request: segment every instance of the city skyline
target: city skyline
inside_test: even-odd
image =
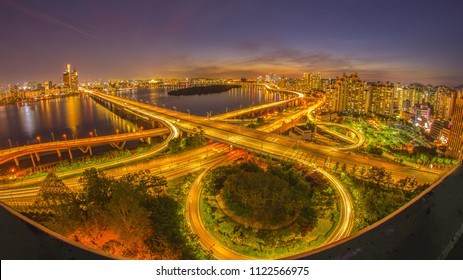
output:
[[[202,77],[253,78],[270,73],[301,79],[304,72],[321,72],[322,76],[335,78],[343,73],[358,72],[365,81],[380,81],[406,84],[415,82],[427,84],[457,86],[463,83],[462,38],[457,31],[463,26],[458,17],[462,3],[423,1],[417,3],[403,2],[372,3],[368,1],[334,1],[320,3],[311,1],[262,1],[225,3],[217,1],[177,1],[168,3],[145,1],[135,4],[81,1],[74,3],[2,0],[0,12],[2,24],[0,35],[6,39],[0,47],[1,52],[8,55],[2,58],[0,86],[28,81],[58,80],[64,64],[78,65],[81,81],[116,78],[127,79],[148,79],[157,75],[171,77]]]

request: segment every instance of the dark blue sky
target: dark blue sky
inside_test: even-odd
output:
[[[0,0],[0,85],[29,81],[42,81],[48,78],[57,83],[66,62],[76,66],[82,80],[117,78],[151,78],[157,75],[172,77],[243,77],[254,78],[271,72],[291,77],[302,77],[303,72],[321,72],[324,77],[334,77],[343,73],[359,72],[362,79],[371,81],[414,82],[454,85],[463,84],[463,1],[435,0],[412,1],[340,0],[335,1],[269,0],[264,1],[242,0],[171,0],[109,1],[81,0],[77,1],[49,0]]]

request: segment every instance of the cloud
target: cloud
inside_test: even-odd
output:
[[[332,71],[335,69],[351,69],[353,66],[352,62],[347,58],[337,57],[331,54],[321,51],[302,51],[297,49],[287,48],[281,48],[274,50],[266,51],[260,54],[256,54],[248,57],[241,60],[240,65],[257,66],[283,66],[292,69],[303,71],[316,71],[327,72]]]

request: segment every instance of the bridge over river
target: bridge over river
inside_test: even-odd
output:
[[[57,153],[60,158],[62,152],[68,152],[71,159],[72,159],[72,149],[78,149],[84,153],[88,153],[92,154],[92,146],[104,145],[108,144],[120,150],[124,147],[126,142],[131,140],[144,139],[144,141],[149,142],[151,137],[160,136],[170,133],[170,129],[166,128],[158,128],[156,129],[142,130],[135,132],[110,135],[77,139],[66,139],[66,135],[62,135],[64,140],[59,141],[35,144],[11,148],[10,149],[0,150],[0,165],[13,159],[18,167],[20,157],[29,155],[34,167],[36,166],[36,161],[40,161],[40,153],[48,152],[52,151]]]

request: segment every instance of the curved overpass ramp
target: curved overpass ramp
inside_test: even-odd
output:
[[[463,228],[463,192],[461,188],[461,182],[463,178],[463,167],[461,166],[450,171],[424,192],[410,202],[388,216],[369,227],[355,234],[344,240],[331,244],[308,253],[296,256],[297,259],[360,259],[364,260],[373,259],[446,259],[457,241],[462,238]]]
[[[317,122],[316,124],[318,129],[320,129],[336,137],[338,137],[342,140],[344,140],[349,142],[352,144],[347,146],[336,148],[338,150],[347,150],[356,149],[362,146],[365,142],[365,138],[362,133],[348,126],[340,124],[327,122]],[[340,127],[352,133],[357,137],[355,138],[350,138],[346,136],[340,135],[337,133],[331,133],[331,131],[326,127],[329,126],[335,126]]]

